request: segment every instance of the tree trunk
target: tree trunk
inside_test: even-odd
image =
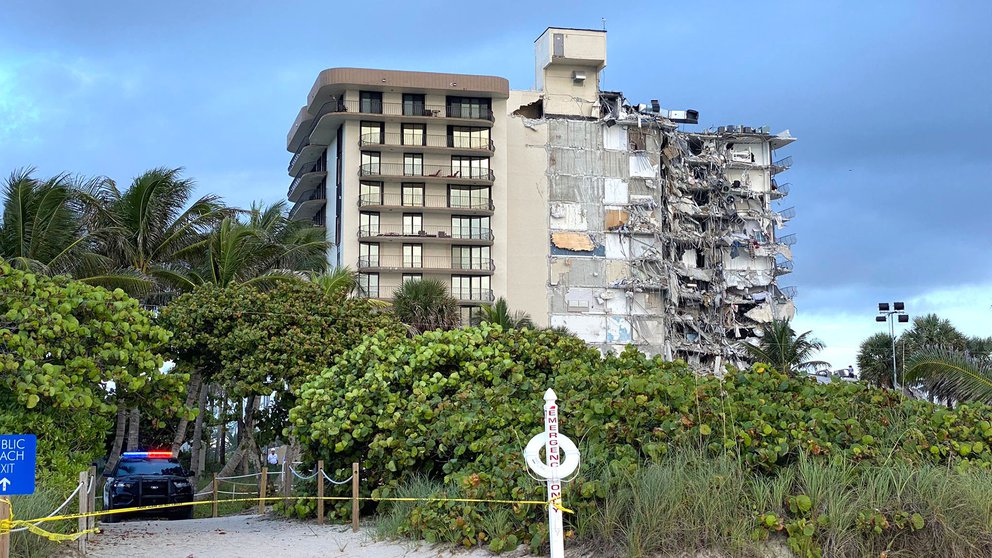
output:
[[[226,464],[226,446],[227,428],[228,422],[226,417],[228,400],[226,396],[226,390],[221,390],[220,394],[221,398],[220,419],[221,423],[219,429],[218,451],[217,462],[222,466]]]
[[[202,376],[199,371],[195,371],[190,379],[187,397],[184,408],[188,409],[196,403],[202,381]],[[189,420],[185,416],[181,418],[174,437],[171,448],[174,455],[176,455],[186,438],[188,430]]]
[[[133,407],[130,411],[130,416],[128,422],[128,431],[127,446],[128,450],[135,451],[139,449],[140,436],[140,411],[137,407]]]
[[[194,429],[191,447],[191,457],[190,466],[194,473],[194,477],[199,477],[203,472],[200,466],[200,454],[203,450],[202,445],[204,417],[206,413],[206,409],[208,386],[204,384],[200,386],[198,404],[198,413],[194,423]]]
[[[128,414],[126,409],[122,406],[118,406],[115,436],[112,448],[103,472],[104,475],[109,475],[112,471],[120,457],[123,447]]]

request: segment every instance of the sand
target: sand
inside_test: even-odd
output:
[[[318,558],[330,557],[387,558],[494,558],[493,554],[483,549],[467,550],[425,543],[397,541],[375,541],[370,527],[366,526],[354,534],[349,525],[317,525],[313,522],[293,521],[270,516],[238,515],[211,519],[199,519],[180,521],[130,521],[102,525],[103,532],[89,541],[86,556],[92,558]],[[501,554],[503,558],[522,558],[528,555],[522,547],[515,552]]]

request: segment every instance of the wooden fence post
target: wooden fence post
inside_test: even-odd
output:
[[[212,517],[217,519],[218,515],[218,480],[217,473],[213,473],[212,494]]]
[[[259,485],[259,492],[258,513],[263,516],[265,512],[265,498],[267,494],[267,483],[268,471],[267,467],[263,467],[260,478]]]
[[[284,460],[283,465],[283,484],[282,488],[283,492],[283,504],[288,510],[290,496],[292,489],[292,474],[288,460]]]
[[[88,508],[90,512],[96,511],[96,499],[98,479],[95,466],[91,466],[88,471],[89,475],[88,484],[91,488],[92,492],[89,496],[89,503]],[[96,525],[96,516],[92,516],[88,518],[87,529],[95,529]],[[90,538],[92,534],[86,534],[85,537]]]
[[[89,476],[88,470],[84,470],[79,473],[79,477],[80,489],[78,493],[78,500],[79,514],[84,514],[88,513],[88,509],[89,497],[87,487]],[[80,553],[85,556],[86,548],[86,536],[80,536],[77,540],[77,545]],[[78,517],[78,529],[81,533],[87,529],[88,521],[88,517]]]
[[[9,498],[5,497],[0,497],[0,520],[6,520],[10,519],[11,513],[11,507]],[[0,558],[9,558],[10,541],[9,537],[9,533],[0,534]]]
[[[359,520],[359,463],[353,463],[352,488],[352,522],[353,532],[358,532]]]
[[[317,521],[318,525],[322,525],[324,522],[324,514],[325,510],[324,505],[324,461],[319,459],[317,470]]]

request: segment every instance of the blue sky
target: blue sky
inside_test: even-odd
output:
[[[183,166],[204,193],[213,192],[238,205],[283,199],[287,188],[285,136],[317,73],[326,67],[351,66],[502,75],[518,90],[533,87],[533,41],[548,25],[599,28],[606,17],[609,53],[604,88],[624,91],[631,100],[659,99],[664,107],[698,109],[703,127],[734,123],[791,130],[800,140],[782,152],[796,159],[786,178],[793,190],[782,207],[797,206],[798,216],[787,228],[800,237],[795,249],[796,271],[782,282],[799,286],[797,329],[810,329],[829,346],[823,357],[839,368],[853,362],[858,342],[877,330],[873,310],[877,301],[905,300],[910,313],[938,312],[970,335],[992,335],[992,93],[992,2],[654,2],[638,3],[571,2],[538,6],[530,2],[465,3],[293,2],[65,2],[4,0],[0,18],[0,172],[33,165],[41,176],[66,171],[87,175],[107,175],[121,183],[153,166]]]

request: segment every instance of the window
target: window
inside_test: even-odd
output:
[[[360,112],[365,113],[375,113],[380,114],[383,112],[382,107],[382,93],[378,92],[360,91]]]
[[[419,235],[423,230],[423,214],[415,214],[403,213],[403,230],[402,234],[407,235]]]
[[[403,244],[403,268],[423,268],[422,253],[422,245],[418,244]]]
[[[462,327],[472,327],[480,325],[482,317],[482,311],[480,307],[476,306],[464,306],[459,307]]]
[[[362,181],[360,184],[360,206],[375,205],[381,205],[382,203],[383,186],[381,182]]]
[[[380,216],[379,213],[360,213],[360,236],[378,236],[380,232],[379,227]]]
[[[377,144],[384,144],[384,123],[380,122],[361,121],[360,140],[360,145]]]
[[[454,269],[477,270],[491,270],[491,250],[489,246],[452,246],[452,263],[451,267]]]
[[[358,279],[359,287],[365,297],[376,298],[380,297],[379,282],[379,273],[358,273]]]
[[[379,152],[361,152],[361,175],[377,175],[381,174],[381,169],[380,162],[381,156]]]
[[[403,116],[425,116],[425,100],[423,94],[403,94]]]
[[[407,145],[426,146],[426,125],[422,124],[401,124],[402,136],[402,144]]]
[[[451,156],[451,176],[454,177],[480,179],[489,179],[489,158],[483,157]]]
[[[477,149],[488,149],[490,146],[490,128],[463,127],[448,126],[448,146],[454,148]]]
[[[424,207],[424,184],[420,184],[402,183],[402,197],[401,202],[403,206],[414,207]]]
[[[458,239],[491,240],[490,220],[489,216],[481,217],[452,216],[451,221],[452,237]]]
[[[490,302],[492,298],[490,280],[490,276],[452,276],[452,282],[451,291],[454,298],[461,300],[479,302]]]
[[[402,276],[402,282],[405,283],[409,281],[419,280],[423,280],[423,275],[419,273],[413,274],[404,273]]]
[[[490,188],[488,187],[449,185],[448,207],[453,208],[478,209],[490,209]]]
[[[491,106],[491,100],[487,98],[447,97],[447,108],[448,116],[452,118],[459,118],[492,119]]]
[[[379,267],[380,263],[379,253],[380,245],[376,243],[360,243],[360,248],[359,267]]]
[[[404,176],[423,176],[423,154],[404,154]]]

